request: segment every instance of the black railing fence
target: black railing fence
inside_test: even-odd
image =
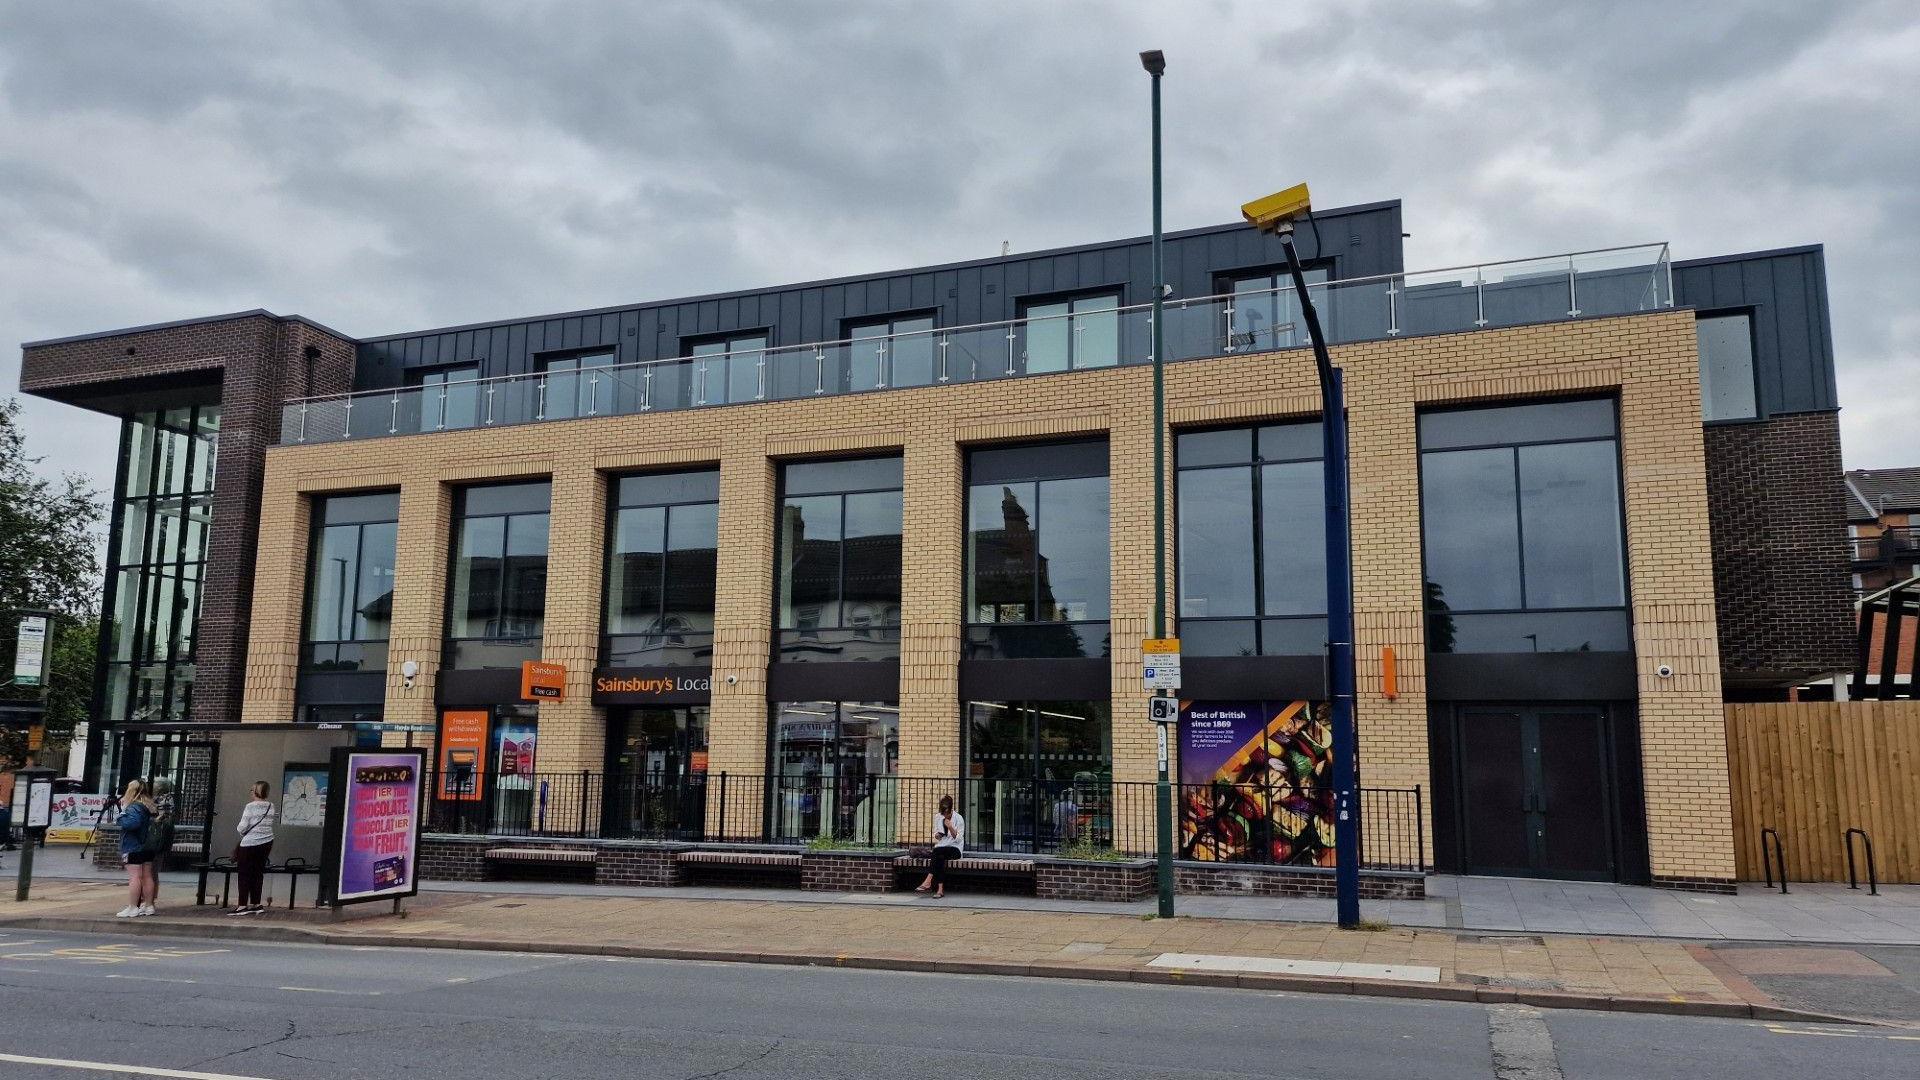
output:
[[[966,821],[969,850],[1082,857],[1149,856],[1155,852],[1155,784],[1087,778],[1072,780],[704,773],[626,776],[576,771],[460,780],[446,785],[430,775],[426,830],[433,832],[492,836],[756,843],[794,846],[823,841],[877,847],[928,845],[940,800],[951,795]],[[1331,793],[1293,787],[1210,784],[1177,786],[1175,793],[1177,857],[1195,861],[1265,865],[1332,866],[1333,829]],[[1366,788],[1362,793],[1362,862],[1367,868],[1418,871],[1427,868],[1421,789]]]

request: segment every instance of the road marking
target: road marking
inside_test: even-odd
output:
[[[177,1080],[267,1080],[260,1077],[208,1072],[170,1069],[79,1060],[38,1057],[0,1053],[0,1062],[6,1062],[114,1074],[173,1078]]]
[[[198,980],[185,978],[170,978],[164,977],[135,975],[120,973],[107,973],[101,977],[112,979],[120,979],[178,984],[197,984]]]
[[[230,952],[225,948],[193,949],[175,946],[144,947],[130,943],[107,943],[98,945],[57,948],[48,951],[0,954],[0,959],[14,960],[25,959],[57,959],[86,964],[117,964],[135,960],[157,961],[188,958]]]
[[[317,993],[362,996],[380,996],[381,991],[356,991],[339,989],[306,987],[289,985],[276,988],[283,991],[308,992]]]
[[[1780,1035],[1802,1035],[1892,1041],[1920,1042],[1920,1035],[1903,1035],[1883,1034],[1876,1032],[1852,1030],[1831,1030],[1808,1028],[1792,1028],[1769,1025],[1766,1029],[1769,1033]]]

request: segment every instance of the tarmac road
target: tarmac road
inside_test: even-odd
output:
[[[141,1076],[283,1080],[347,1077],[505,1078],[760,1077],[1120,1078],[1141,1077],[1455,1078],[1625,1080],[1920,1075],[1920,1029],[1852,1028],[1130,984],[454,951],[284,944],[9,930],[0,935],[0,1078]]]

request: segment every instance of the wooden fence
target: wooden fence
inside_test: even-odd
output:
[[[1738,872],[1743,880],[1763,877],[1761,830],[1772,827],[1780,833],[1789,879],[1796,881],[1845,881],[1847,870],[1844,830],[1860,827],[1872,838],[1881,882],[1920,883],[1920,700],[1786,703],[1741,703],[1724,706]],[[1857,855],[1863,890],[1866,876],[1864,850]]]

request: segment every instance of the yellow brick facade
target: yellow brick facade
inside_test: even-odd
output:
[[[542,769],[600,768],[606,717],[590,704],[589,675],[598,648],[608,474],[699,463],[720,469],[721,493],[710,748],[712,769],[757,774],[765,769],[776,461],[865,450],[902,452],[905,472],[900,712],[902,775],[953,775],[959,756],[958,672],[963,624],[963,449],[971,445],[1097,433],[1110,438],[1114,768],[1116,780],[1152,779],[1155,741],[1146,717],[1138,641],[1150,629],[1153,559],[1150,370],[1132,367],[994,382],[280,448],[268,453],[244,718],[254,722],[292,719],[311,496],[400,485],[402,511],[385,717],[391,721],[433,723],[454,486],[475,481],[552,477],[553,509],[544,655],[569,667],[568,701],[541,707]],[[1430,789],[1415,418],[1421,406],[1597,391],[1618,393],[1649,842],[1655,877],[1731,879],[1734,868],[1711,574],[1705,537],[1706,490],[1693,314],[1683,311],[1342,345],[1332,352],[1346,373],[1349,400],[1361,758],[1369,785]],[[1166,372],[1171,427],[1311,416],[1319,411],[1311,354],[1298,350],[1173,364]],[[1382,646],[1398,654],[1398,698],[1382,695]],[[422,668],[411,689],[398,674],[405,659]]]

